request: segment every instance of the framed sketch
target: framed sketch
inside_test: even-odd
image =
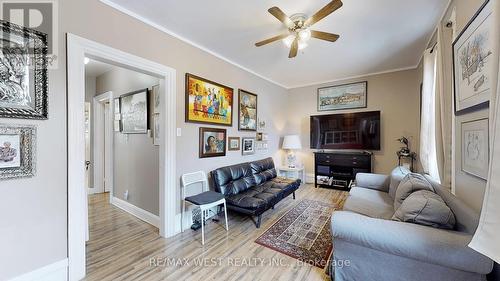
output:
[[[122,133],[129,134],[146,134],[148,129],[148,90],[145,89],[133,92],[120,96],[121,120],[121,127]]]
[[[492,93],[493,83],[496,83],[497,79],[492,77],[493,67],[495,60],[492,54],[494,44],[493,40],[494,36],[492,29],[492,6],[491,2],[486,1],[459,35],[453,44],[453,66],[454,88],[455,114],[461,114],[471,110],[487,107]]]
[[[238,129],[244,131],[257,131],[257,95],[241,89],[239,89],[238,94],[239,94],[238,119]]]
[[[367,81],[355,83],[319,88],[318,90],[317,105],[317,111],[326,111],[346,109],[365,108],[367,107]]]
[[[240,137],[228,137],[228,151],[239,151],[240,149]]]
[[[28,177],[33,177],[36,173],[35,157],[36,155],[36,127],[29,125],[22,125],[0,124],[0,180]]]
[[[255,138],[242,138],[242,155],[250,155],[255,153]]]
[[[461,124],[462,140],[462,171],[480,178],[486,180],[488,175],[489,159],[489,125],[488,118],[487,118],[477,120],[464,122]]]
[[[187,73],[186,75],[185,96],[185,122],[210,124],[226,126],[232,126],[233,98],[233,89],[223,85],[194,75]]]
[[[160,114],[154,114],[153,119],[153,144],[157,146],[161,145],[160,144]]]
[[[156,114],[160,113],[160,98],[159,85],[154,85],[156,86],[152,86],[152,90],[153,106],[153,113]]]
[[[2,79],[0,79],[0,117],[17,118],[44,119],[48,119],[48,94],[47,57],[47,35],[32,29],[22,27],[0,19],[0,24],[2,32],[0,34],[0,73],[2,73]]]
[[[199,132],[199,157],[201,158],[222,156],[226,156],[226,129],[200,127]]]

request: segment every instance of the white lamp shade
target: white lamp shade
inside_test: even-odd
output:
[[[288,135],[284,137],[284,139],[282,147],[284,149],[300,149],[302,148],[300,139],[299,135]]]

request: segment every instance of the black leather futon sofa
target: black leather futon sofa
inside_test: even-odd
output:
[[[227,208],[242,213],[252,216],[257,216],[256,227],[260,227],[262,213],[273,207],[280,201],[292,193],[295,200],[295,192],[299,187],[301,183],[301,179],[288,179],[277,177],[273,159],[269,157],[265,159],[252,162],[245,163],[219,168],[211,172],[211,174],[215,187],[215,191],[222,193],[226,199]]]

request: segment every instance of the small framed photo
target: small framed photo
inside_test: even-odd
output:
[[[160,144],[160,114],[154,114],[153,119],[153,144],[157,146],[161,145]]]
[[[199,132],[199,157],[202,158],[212,157],[225,156],[226,154],[226,129],[200,127]]]
[[[485,180],[487,180],[489,164],[489,123],[488,118],[464,122],[461,124],[462,144],[462,171]]]
[[[153,113],[156,114],[160,113],[160,96],[159,85],[156,85],[152,87],[153,108]]]
[[[240,149],[240,137],[228,137],[228,151],[239,151]]]
[[[255,153],[255,138],[242,138],[242,155],[251,155]]]
[[[0,180],[29,177],[35,176],[36,170],[35,163],[36,149],[36,127],[29,125],[22,125],[0,124]]]
[[[36,119],[48,119],[48,82],[47,35],[33,29],[23,27],[0,19],[0,27],[2,31],[0,34],[0,44],[1,54],[0,67],[2,74],[2,79],[0,79],[0,117]]]

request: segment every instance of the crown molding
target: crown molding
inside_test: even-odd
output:
[[[262,75],[229,59],[220,54],[215,52],[176,33],[139,15],[138,14],[127,9],[122,6],[115,3],[110,0],[99,0],[104,4],[109,6],[119,11],[140,21],[158,30],[163,32],[184,42],[195,47],[204,51],[218,58],[239,68],[256,76],[274,84],[285,89],[288,89],[288,87],[284,85]]]

